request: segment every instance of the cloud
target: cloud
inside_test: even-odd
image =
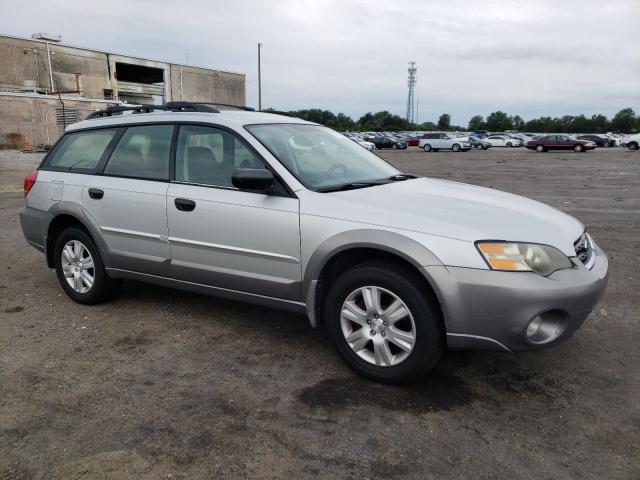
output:
[[[73,0],[45,3],[33,0],[4,0],[0,31],[20,35],[55,29],[67,43],[184,63],[187,53],[190,63],[246,73],[248,104],[257,103],[256,42],[263,42],[263,104],[280,109],[318,107],[344,112],[356,118],[369,111],[387,110],[402,115],[406,108],[407,61],[416,60],[418,67],[417,91],[421,120],[436,120],[441,113],[450,112],[454,123],[465,124],[473,114],[485,115],[497,109],[524,116],[603,113],[610,116],[628,105],[640,111],[640,28],[640,4],[637,0],[609,2],[569,0],[561,2],[546,0],[477,2],[473,1],[347,0],[245,0],[223,1],[187,0],[178,4],[165,0],[111,1],[108,8],[98,3]]]

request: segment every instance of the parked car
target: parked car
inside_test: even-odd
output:
[[[413,136],[407,138],[406,142],[408,146],[418,146],[419,144],[419,138],[415,136]]]
[[[632,135],[624,139],[624,142],[621,144],[630,150],[638,150],[640,145],[640,134],[635,134],[637,135]]]
[[[375,144],[372,142],[371,142],[356,140],[356,144],[357,143],[368,150],[370,150],[370,151],[375,149]]]
[[[388,148],[395,149],[407,149],[407,143],[402,140],[388,136],[378,136],[374,138],[373,143],[375,144],[375,148],[380,149]]]
[[[488,143],[495,147],[517,147],[522,146],[522,142],[518,139],[506,136],[500,135],[491,135],[483,139],[483,140]]]
[[[423,134],[419,142],[419,147],[423,149],[425,152],[436,151],[443,149],[451,150],[455,152],[470,150],[471,146],[467,139],[462,139],[450,133],[436,132]]]
[[[576,138],[579,140],[584,140],[594,142],[598,147],[602,147],[606,148],[614,146],[614,142],[613,142],[608,138],[593,134],[586,134],[582,135],[578,135]]]
[[[54,268],[63,291],[78,304],[97,304],[115,294],[120,280],[130,279],[284,309],[306,315],[312,326],[325,329],[338,353],[356,372],[378,381],[396,383],[412,380],[432,369],[447,349],[532,350],[565,342],[576,332],[603,293],[607,282],[608,258],[578,220],[542,203],[491,189],[406,174],[331,129],[295,118],[260,112],[221,110],[205,105],[178,102],[152,107],[111,107],[69,127],[37,169],[28,174],[24,184],[25,206],[19,217],[27,242],[44,253],[47,266]],[[283,338],[283,348],[296,345]]]
[[[597,147],[595,143],[589,140],[580,140],[568,135],[547,135],[528,142],[526,146],[529,149],[534,149],[539,152],[542,152],[550,150],[572,150],[579,152],[595,149]]]
[[[478,150],[486,150],[492,147],[492,144],[479,137],[472,135],[470,136],[469,137],[469,142],[472,148],[474,148]]]

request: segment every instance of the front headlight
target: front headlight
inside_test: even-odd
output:
[[[557,249],[546,245],[523,243],[491,242],[478,242],[476,246],[492,270],[507,271],[529,271],[537,273],[543,276],[547,276],[556,271],[567,268],[571,268],[573,264],[569,258]]]

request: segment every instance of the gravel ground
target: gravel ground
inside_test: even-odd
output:
[[[340,361],[325,338],[296,315],[127,281],[120,295],[108,304],[92,307],[75,304],[65,296],[41,254],[26,244],[19,227],[23,177],[40,160],[40,155],[0,152],[0,453],[0,479],[247,478],[398,478],[619,479],[640,478],[640,293],[640,154],[619,149],[601,150],[584,154],[528,152],[522,149],[495,149],[483,152],[429,153],[413,149],[382,154],[402,170],[502,189],[543,201],[580,218],[610,257],[610,283],[602,301],[573,340],[556,348],[523,354],[469,352],[448,354],[426,379],[409,387],[382,386],[357,377]]]

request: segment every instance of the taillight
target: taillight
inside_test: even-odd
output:
[[[37,180],[37,178],[38,170],[32,170],[26,177],[24,181],[24,193],[25,199],[29,192],[35,184]]]

